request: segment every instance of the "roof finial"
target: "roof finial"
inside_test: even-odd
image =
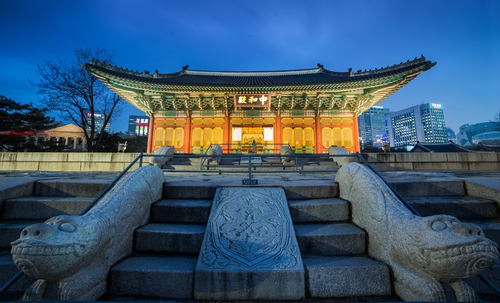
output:
[[[159,74],[158,68],[157,70],[156,68],[154,75],[153,76],[154,78],[158,78]]]
[[[353,72],[351,66],[348,70],[349,74],[349,76],[353,76]]]
[[[186,65],[182,67],[182,69],[183,71],[188,70],[189,66],[190,65]]]
[[[317,62],[317,67],[321,69],[325,68],[324,67],[322,64],[318,63]]]

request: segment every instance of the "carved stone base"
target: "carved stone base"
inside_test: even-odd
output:
[[[195,273],[194,295],[196,299],[207,300],[290,300],[303,298],[305,294],[304,269],[283,188],[242,188],[234,187],[217,189],[196,268]]]

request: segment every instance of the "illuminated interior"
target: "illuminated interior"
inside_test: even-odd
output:
[[[252,151],[260,153],[262,152],[267,153],[272,153],[274,145],[273,131],[273,127],[232,127],[232,143],[231,148],[232,152],[248,152]],[[255,143],[255,149],[254,146],[254,141]]]

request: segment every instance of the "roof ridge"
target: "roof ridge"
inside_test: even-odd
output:
[[[184,72],[185,74],[198,75],[227,76],[270,76],[291,75],[295,75],[310,74],[319,73],[324,70],[320,67],[315,67],[317,68],[303,69],[286,70],[268,71],[217,71],[197,70],[193,70],[185,69]]]

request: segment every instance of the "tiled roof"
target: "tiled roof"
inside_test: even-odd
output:
[[[429,143],[417,143],[412,150],[413,151],[418,151],[419,148],[427,152],[469,152],[471,151],[467,149],[456,144],[452,142],[448,142],[450,143],[437,143],[433,144]]]
[[[369,71],[347,72],[335,72],[327,70],[320,64],[315,68],[309,69],[278,71],[237,72],[231,71],[211,71],[191,70],[186,66],[179,72],[168,74],[158,74],[156,71],[153,75],[148,72],[140,73],[93,61],[85,66],[86,69],[95,72],[99,72],[126,80],[131,80],[155,84],[178,85],[209,86],[236,86],[240,87],[263,86],[311,85],[360,81],[389,76],[414,70],[419,71],[424,71],[430,68],[437,63],[428,61],[423,57],[388,67]]]

